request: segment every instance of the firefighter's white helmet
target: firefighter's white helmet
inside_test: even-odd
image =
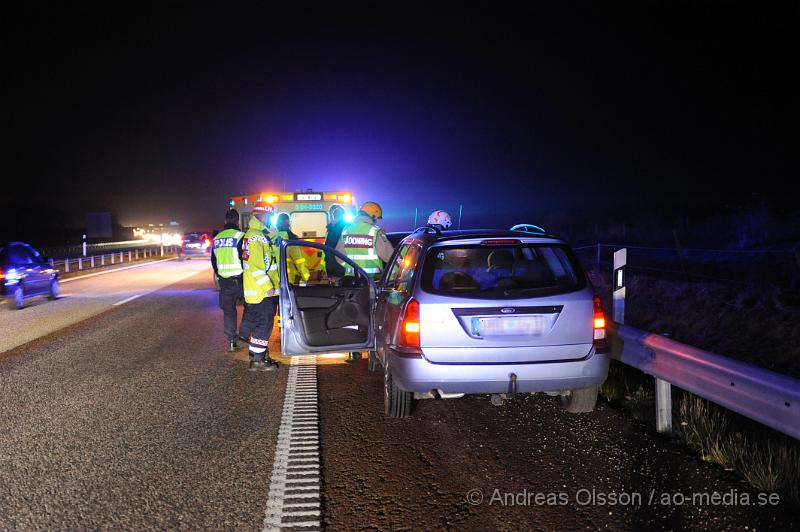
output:
[[[436,225],[440,226],[444,229],[449,229],[452,225],[452,221],[450,215],[446,211],[438,210],[431,213],[428,219],[428,225]]]

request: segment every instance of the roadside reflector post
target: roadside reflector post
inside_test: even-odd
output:
[[[120,256],[119,258],[121,263],[124,262],[123,253],[125,252],[120,251]]]
[[[95,257],[94,255],[90,257],[90,264],[91,268],[94,268],[95,266]]]
[[[105,259],[104,254],[101,254],[101,266],[104,266],[105,264]]]
[[[115,254],[112,252],[110,255],[111,259],[111,263],[112,265],[115,264]]]
[[[617,323],[624,324],[626,288],[626,274],[627,248],[623,248],[614,252],[613,261],[613,277],[612,281],[613,285],[613,320]]]
[[[78,269],[81,270],[82,270],[82,259],[80,256],[78,259]]]
[[[69,259],[65,259],[65,273],[68,273],[69,271]]]
[[[160,252],[160,256],[164,257],[164,247],[165,246],[161,245]]]
[[[656,428],[657,432],[667,434],[672,433],[672,414],[671,385],[669,382],[656,378],[655,379],[656,411]]]
[[[139,252],[138,248],[136,249],[135,250],[135,259],[138,260],[139,256]]]

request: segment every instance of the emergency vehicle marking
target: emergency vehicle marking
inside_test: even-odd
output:
[[[372,248],[374,244],[374,237],[367,235],[346,235],[344,238],[344,247],[361,248]]]

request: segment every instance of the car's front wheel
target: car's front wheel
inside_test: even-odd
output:
[[[25,299],[24,290],[22,284],[18,284],[12,293],[12,297],[10,301],[13,307],[19,310],[23,309],[25,305]]]
[[[570,390],[568,394],[560,397],[561,405],[567,412],[574,413],[586,413],[594,410],[598,393],[598,386],[574,390]]]
[[[388,368],[388,363],[384,367],[384,398],[385,414],[390,417],[400,418],[409,416],[411,412],[413,404],[413,393],[401,389],[396,385],[392,376]]]
[[[56,300],[59,296],[59,284],[58,279],[51,279],[48,295],[48,300]]]

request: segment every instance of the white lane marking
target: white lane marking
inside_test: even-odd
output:
[[[321,529],[321,495],[318,404],[316,356],[292,357],[277,442],[264,522],[263,531],[275,532],[285,528]],[[300,521],[291,519],[300,517],[313,517],[318,519]],[[286,502],[286,500],[306,499],[306,502]]]
[[[116,306],[121,305],[136,299],[142,296],[144,294],[138,294],[117,302],[112,305],[112,306]]]
[[[95,276],[108,274],[120,271],[131,269],[163,262],[175,260],[175,258],[171,258],[169,259],[165,259],[153,261],[149,261],[145,263],[119,268],[84,275],[75,277],[71,277],[66,279],[59,279],[59,283],[61,284],[77,280]]]

